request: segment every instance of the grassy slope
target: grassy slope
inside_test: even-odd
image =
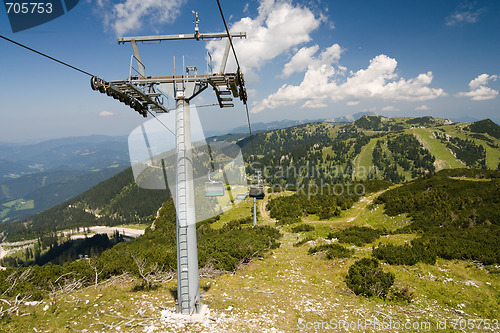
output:
[[[471,132],[465,132],[460,129],[466,126],[462,125],[457,125],[453,126],[445,126],[444,128],[448,134],[452,135],[464,140],[467,139],[474,141],[477,144],[483,146],[486,151],[486,167],[492,169],[496,169],[498,165],[500,156],[500,149],[491,147],[483,140],[477,139],[470,136]],[[482,134],[491,139],[495,144],[500,145],[500,140],[493,137],[485,133]]]
[[[414,135],[420,141],[424,148],[428,149],[436,159],[435,165],[437,171],[450,168],[462,168],[466,165],[454,156],[450,150],[439,140],[434,137],[433,132],[438,129],[433,128],[415,128],[403,130],[405,133]],[[445,130],[447,134],[463,139],[469,139],[482,146],[486,149],[486,166],[491,169],[496,169],[498,165],[500,157],[500,149],[490,147],[484,140],[477,139],[470,136],[470,132],[465,132],[460,129],[465,125],[447,125],[439,127]],[[362,149],[359,155],[354,159],[355,166],[358,171],[357,178],[360,179],[367,178],[362,176],[364,175],[363,170],[368,170],[372,164],[372,151],[378,139],[374,138],[366,145]],[[500,145],[500,140],[494,138],[486,134],[483,134],[488,138],[492,139],[495,144]],[[404,171],[398,167],[398,172],[406,175],[407,179],[411,178],[409,173]],[[383,138],[394,137],[394,134],[390,133]]]
[[[436,158],[435,166],[437,171],[449,168],[462,168],[466,165],[455,157],[448,148],[432,135],[434,128],[416,128],[403,131],[408,134],[413,134],[420,141],[424,148],[428,149],[432,155]],[[367,179],[364,170],[368,170],[372,165],[372,151],[379,138],[374,138],[366,145],[362,149],[359,155],[356,156],[354,163],[357,171],[356,176],[359,179]],[[482,145],[487,151],[487,168],[496,169],[500,155],[500,150],[491,148],[483,140],[472,139],[477,143]],[[457,134],[453,126],[447,126],[446,132],[451,135],[466,139],[466,134]],[[398,165],[398,172],[405,175],[407,179],[411,179],[410,173],[403,170]],[[390,133],[382,138],[386,139],[388,137],[394,137],[394,134]],[[386,145],[383,145],[385,152],[391,155],[387,150]]]
[[[361,150],[360,154],[356,156],[354,163],[355,167],[355,177],[359,179],[366,179],[368,173],[373,166],[373,162],[372,153],[376,143],[379,139],[371,139],[369,143],[364,146]]]
[[[356,321],[362,318],[414,323],[429,322],[434,332],[438,321],[454,319],[498,318],[498,303],[500,299],[500,274],[491,274],[466,262],[438,260],[436,265],[395,266],[383,265],[384,270],[394,272],[397,286],[411,286],[418,296],[412,304],[357,297],[346,289],[344,278],[350,265],[358,258],[370,255],[372,243],[362,247],[355,247],[356,253],[354,258],[341,260],[324,260],[321,255],[312,256],[307,254],[308,245],[293,247],[296,237],[287,227],[280,228],[284,235],[281,247],[261,260],[256,260],[241,268],[238,272],[200,280],[204,291],[204,302],[209,305],[209,312],[204,323],[181,325],[170,323],[167,314],[174,310],[174,301],[170,291],[175,285],[175,281],[162,285],[159,289],[150,291],[131,291],[137,282],[127,277],[110,284],[91,288],[46,300],[42,304],[21,307],[21,313],[30,313],[25,316],[13,316],[9,323],[1,322],[0,331],[35,331],[65,332],[74,330],[143,332],[148,327],[155,327],[162,332],[258,332],[270,331],[274,328],[287,333],[299,328],[299,320],[328,322],[342,320]],[[389,218],[381,213],[382,207],[377,207],[371,210],[367,209],[375,194],[358,203],[339,218],[331,221],[306,222],[318,227],[309,234],[324,237],[333,228],[354,225],[386,226],[393,228],[409,223],[405,216]],[[379,239],[384,243],[388,242],[401,244],[412,239],[415,235],[393,235]],[[247,216],[249,205],[243,205],[230,212],[231,216]],[[265,213],[260,215],[259,224],[272,224]],[[303,233],[300,238],[308,236]],[[164,318],[160,318],[163,310]]]
[[[432,135],[434,129],[430,129],[416,128],[417,129],[406,130],[410,132],[408,133],[413,133],[422,144],[427,149],[435,156],[436,160],[435,164],[436,168],[436,172],[442,169],[455,168],[461,168],[465,167],[465,164],[459,160],[453,155],[449,149],[444,146],[441,142]]]

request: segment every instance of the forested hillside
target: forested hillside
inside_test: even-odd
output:
[[[170,198],[170,193],[165,190],[148,190],[137,187],[130,167],[109,179],[100,183],[91,189],[65,202],[33,216],[22,223],[10,223],[0,224],[0,229],[8,240],[17,240],[27,238],[37,238],[42,234],[46,234],[58,230],[97,225],[110,225],[144,223],[150,223],[162,203]]]
[[[500,127],[489,120],[479,122],[472,124],[453,124],[447,120],[429,117],[413,118],[390,118],[370,115],[365,116],[350,124],[315,123],[257,134],[253,138],[253,144],[249,138],[238,141],[245,154],[248,174],[252,174],[254,169],[262,168],[266,169],[267,182],[274,185],[302,187],[312,183],[319,185],[323,182],[329,184],[360,179],[384,179],[396,183],[402,182],[446,168],[467,167],[498,169],[500,160],[499,140],[495,136]]]
[[[74,242],[68,242],[53,246],[47,253],[27,267],[18,268],[12,267],[0,271],[0,293],[9,297],[20,296],[21,298],[28,295],[33,299],[38,300],[48,296],[59,286],[68,283],[68,279],[63,277],[68,276],[70,280],[80,281],[79,287],[90,285],[95,282],[125,273],[131,273],[143,278],[142,282],[148,284],[137,287],[152,288],[145,276],[146,272],[157,274],[174,272],[176,268],[176,218],[173,200],[167,200],[162,206],[153,222],[154,227],[148,228],[143,236],[128,242],[121,242],[118,234],[110,240],[107,236],[96,235],[91,238]],[[281,235],[277,229],[267,226],[252,228],[251,219],[233,220],[220,229],[212,229],[212,224],[218,221],[219,216],[202,222],[197,225],[198,243],[198,260],[200,268],[207,267],[212,273],[232,271],[240,264],[249,261],[253,258],[263,256],[267,251],[280,246],[279,239]],[[88,243],[86,247],[95,251],[83,259],[71,258],[72,254],[84,254],[83,247],[84,243]],[[55,256],[56,251],[60,254],[65,247],[68,251],[62,255]],[[3,264],[8,265],[10,261],[3,260]],[[45,264],[40,266],[35,264]]]
[[[410,118],[389,118],[367,114],[350,124],[312,123],[255,134],[251,140],[239,134],[210,138],[210,141],[236,143],[242,148],[248,175],[253,175],[256,169],[263,169],[267,185],[274,190],[293,189],[304,189],[308,192],[311,187],[331,189],[335,184],[355,183],[361,180],[377,179],[400,183],[444,169],[466,167],[497,169],[500,165],[500,140],[496,137],[500,127],[489,119],[471,124],[453,124],[447,120],[432,117]],[[128,169],[76,197],[32,217],[21,223],[0,224],[0,230],[11,239],[21,239],[27,237],[37,237],[41,234],[56,230],[94,225],[150,222],[151,217],[170,195],[165,191],[140,189],[134,182],[132,172]],[[325,210],[326,217],[332,215]]]
[[[383,194],[375,202],[379,204],[384,204],[385,213],[391,216],[396,216],[400,214],[408,214],[412,219],[412,223],[396,232],[400,233],[417,232],[423,232],[422,236],[412,241],[412,245],[419,248],[414,252],[422,254],[426,252],[435,259],[436,255],[445,259],[458,259],[477,260],[485,264],[500,264],[500,248],[497,243],[500,238],[500,172],[489,170],[454,169],[442,171],[433,176],[423,177],[405,186],[394,189]],[[385,259],[392,255],[391,251],[397,252],[398,248],[377,249],[375,253],[379,259]],[[411,249],[406,247],[409,257],[411,257]],[[402,258],[401,263],[410,264]]]

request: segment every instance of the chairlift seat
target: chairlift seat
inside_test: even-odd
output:
[[[251,186],[249,190],[249,197],[259,199],[264,199],[265,195],[263,186],[261,185],[259,186]]]
[[[223,182],[206,182],[205,185],[205,197],[217,197],[224,196],[225,192],[225,186]]]
[[[235,199],[238,200],[244,200],[250,195],[247,193],[241,193],[237,195]]]

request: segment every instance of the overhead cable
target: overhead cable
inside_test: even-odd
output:
[[[59,63],[70,68],[92,77],[93,75],[88,72],[57,59],[46,54],[31,48],[18,42],[12,40],[4,36],[0,35],[0,37],[14,44],[24,48],[35,53],[54,61]]]
[[[77,71],[89,76],[93,77],[96,76],[92,74],[79,68],[62,61],[46,54],[42,52],[36,50],[32,48],[20,43],[10,39],[0,34],[0,38],[26,49],[37,54],[47,58]],[[148,109],[148,113],[152,115],[155,119],[171,133],[175,135],[175,133],[169,128],[158,118],[150,111]]]
[[[240,66],[231,36],[224,16],[221,5],[219,0],[217,0],[218,7],[227,33],[228,37],[235,59],[238,69],[238,73],[240,73]],[[250,138],[252,149],[253,154],[255,157],[255,149],[253,141],[253,137],[251,128],[251,124],[249,114],[248,104],[246,100],[245,102],[246,112],[249,131]]]

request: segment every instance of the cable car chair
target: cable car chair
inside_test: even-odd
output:
[[[262,185],[251,185],[249,191],[249,197],[259,199],[264,199],[265,195],[264,190],[264,186]]]
[[[254,198],[260,200],[260,199],[264,199],[265,195],[264,188],[261,181],[261,171],[256,171],[256,175],[253,178],[253,180],[254,184],[250,185],[249,192],[248,192],[249,197]]]
[[[210,173],[208,173],[208,177],[209,181],[205,183],[205,197],[220,197],[225,195],[225,184],[221,181],[215,181],[210,178]]]
[[[239,195],[238,193],[235,199],[236,200],[244,200],[250,195],[247,193],[240,193]]]

